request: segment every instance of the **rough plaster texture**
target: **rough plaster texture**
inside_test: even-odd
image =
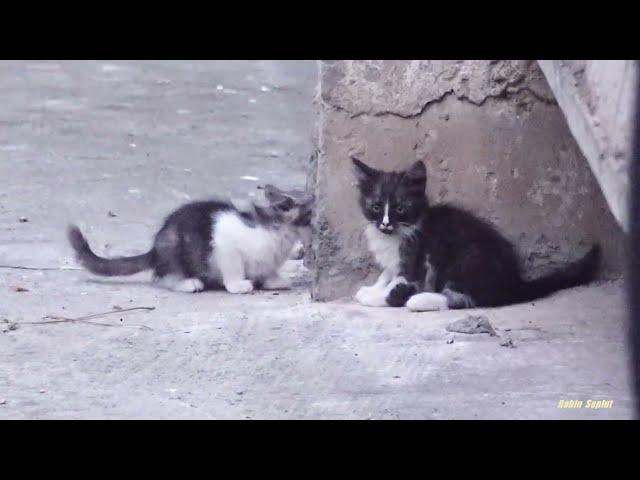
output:
[[[315,185],[319,201],[315,225],[314,249],[316,264],[312,294],[319,301],[352,295],[362,283],[370,281],[377,272],[367,251],[363,231],[365,223],[357,205],[357,194],[349,156],[355,155],[374,166],[387,169],[402,168],[419,159],[426,161],[428,173],[427,192],[432,203],[451,202],[464,206],[494,223],[517,247],[528,275],[538,275],[583,254],[592,242],[601,242],[605,251],[604,276],[616,276],[621,269],[623,254],[623,235],[610,212],[595,180],[540,70],[535,61],[325,61],[320,63],[319,135]]]
[[[539,60],[538,62],[545,75],[571,130],[595,175],[614,215],[622,227],[627,230],[628,226],[629,164],[630,166],[635,97],[638,91],[637,78],[637,61],[627,60]]]

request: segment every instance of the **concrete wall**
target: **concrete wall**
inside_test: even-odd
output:
[[[631,148],[634,108],[637,91],[637,72],[636,61],[626,60],[540,60],[539,64],[565,116],[570,129],[598,180],[607,201],[614,215],[623,228],[627,229],[628,225],[629,168],[631,156]]]
[[[312,254],[315,259],[313,297],[319,301],[352,295],[361,284],[372,280],[377,271],[367,250],[363,234],[364,222],[357,204],[357,196],[349,156],[354,155],[375,166],[388,169],[404,167],[418,159],[426,161],[428,173],[427,193],[433,203],[446,201],[459,204],[494,222],[508,238],[517,245],[528,274],[537,275],[584,253],[591,242],[600,241],[605,249],[605,274],[614,276],[621,270],[623,237],[544,77],[535,61],[324,61],[319,63],[320,79],[317,156],[314,160],[312,177],[318,201]]]

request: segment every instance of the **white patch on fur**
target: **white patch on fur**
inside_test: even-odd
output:
[[[185,279],[178,283],[174,286],[174,290],[187,293],[193,293],[201,291],[205,288],[201,280],[196,278],[188,278],[190,279]]]
[[[283,225],[276,229],[266,228],[259,225],[249,226],[234,212],[223,212],[215,215],[213,223],[213,238],[212,243],[213,253],[210,263],[212,273],[218,276],[228,290],[246,290],[246,284],[237,284],[245,279],[253,280],[263,279],[276,276],[278,270],[287,259],[292,249],[294,243],[299,237],[299,229],[293,226]]]
[[[380,225],[379,226],[380,229],[389,231],[393,231],[394,229],[393,225],[390,225],[389,214],[389,205],[388,201],[385,205],[385,207],[383,219]]]
[[[448,309],[447,298],[441,294],[429,292],[424,292],[411,296],[405,305],[409,310],[418,312],[425,311],[435,311],[446,310]]]
[[[369,248],[380,267],[384,269],[388,269],[396,274],[399,270],[400,260],[399,250],[401,238],[397,236],[385,234],[379,231],[375,225],[369,224],[365,230],[365,234],[368,241]]]
[[[178,275],[171,274],[156,279],[156,282],[161,286],[176,292],[191,293],[202,291],[204,288],[202,281],[196,278],[186,279]]]
[[[396,273],[387,269],[382,271],[374,285],[368,286],[364,286],[359,289],[355,297],[361,304],[360,299],[365,299],[372,295],[376,292],[380,290],[384,290],[387,286],[393,279]]]
[[[389,306],[386,300],[390,292],[396,285],[407,282],[405,278],[400,276],[395,278],[385,286],[379,286],[378,284],[368,287],[362,287],[356,295],[356,299],[361,305],[376,307],[385,307]]]
[[[435,292],[436,274],[435,270],[433,266],[430,262],[429,256],[427,254],[425,261],[425,265],[426,271],[424,289],[425,292]]]
[[[247,280],[232,280],[234,281],[229,281],[225,283],[225,288],[229,293],[238,294],[248,293],[253,291],[253,285],[251,281]]]

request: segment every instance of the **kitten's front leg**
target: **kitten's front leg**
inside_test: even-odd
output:
[[[398,285],[407,282],[403,277],[396,277],[386,285],[382,286],[377,286],[377,284],[371,287],[363,287],[368,289],[364,290],[361,288],[356,296],[356,300],[361,304],[366,306],[383,307],[389,306],[387,298],[392,290]]]
[[[427,263],[418,249],[413,245],[408,245],[407,248],[401,249],[402,258],[399,278],[403,278],[404,282],[398,282],[393,288],[389,290],[386,302],[389,306],[396,307],[400,307],[404,306],[410,298],[424,288],[427,278],[428,269],[434,274],[432,267],[427,267]]]
[[[162,277],[155,278],[155,280],[158,284],[175,292],[194,293],[204,290],[204,284],[199,278],[184,278],[175,274],[170,274]]]
[[[220,245],[214,250],[215,260],[218,268],[221,273],[223,283],[226,290],[230,293],[250,293],[253,289],[253,285],[251,281],[246,279],[243,260],[240,252],[233,248]]]
[[[364,304],[365,299],[368,298],[375,293],[380,292],[391,282],[395,275],[392,269],[386,269],[382,271],[374,285],[368,286],[364,286],[359,289],[355,297],[358,302]]]

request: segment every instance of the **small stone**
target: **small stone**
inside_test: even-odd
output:
[[[108,211],[108,216],[112,218],[115,217],[117,217],[117,215],[111,211]]]
[[[220,84],[216,86],[216,90],[220,91],[224,90],[224,89],[223,85],[220,85]]]
[[[0,399],[0,405],[4,405],[8,402],[7,401],[6,399]]]
[[[19,218],[19,222],[24,223],[28,222],[29,221],[27,217],[23,216],[20,216]]]
[[[263,86],[260,87],[260,90],[263,92],[268,92],[270,91],[270,87],[269,89],[268,87],[263,85]]]
[[[455,338],[451,337],[447,339],[446,342],[448,344],[452,344],[454,343],[454,339]]]
[[[487,318],[481,315],[480,316],[468,315],[467,317],[453,322],[446,326],[446,331],[452,332],[470,334],[474,334],[487,333],[492,336],[497,336],[497,335]]]
[[[15,292],[29,292],[29,290],[25,288],[17,286],[15,286],[11,289]]]
[[[40,388],[39,393],[44,394],[42,393],[46,393],[46,390],[45,389],[41,389]]]
[[[508,348],[516,348],[514,343],[512,339],[508,337],[506,337],[502,342],[501,340],[500,346],[502,346]]]

